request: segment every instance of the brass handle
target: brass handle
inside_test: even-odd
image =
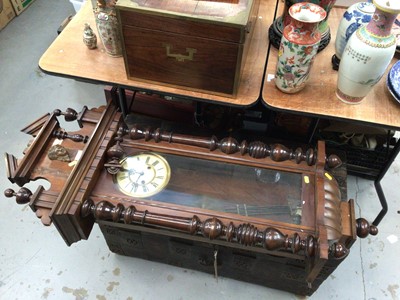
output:
[[[176,60],[180,62],[185,62],[183,61],[188,60],[192,61],[195,53],[197,53],[197,50],[193,48],[186,48],[187,55],[171,53],[172,45],[168,44],[163,44],[163,45],[166,49],[166,53],[167,57],[175,58]]]

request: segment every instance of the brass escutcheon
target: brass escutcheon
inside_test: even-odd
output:
[[[197,49],[191,48],[186,48],[187,55],[171,53],[172,45],[168,44],[163,44],[163,45],[166,49],[166,53],[167,57],[171,57],[176,59],[176,60],[180,62],[184,62],[186,60],[192,61],[194,57],[194,54],[197,53]]]

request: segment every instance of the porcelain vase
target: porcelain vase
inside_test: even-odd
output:
[[[326,11],[327,15],[325,19],[321,21],[318,27],[321,34],[321,40],[319,48],[319,51],[323,50],[330,42],[330,28],[328,22],[328,18],[330,10],[332,9],[336,1],[337,0],[285,0],[285,3],[282,15],[275,19],[269,30],[269,37],[272,44],[276,47],[278,47],[283,33],[283,29],[290,23],[290,19],[289,8],[293,5],[297,3],[303,2],[307,2],[315,4],[321,7]]]
[[[347,9],[342,18],[339,24],[335,41],[335,53],[332,59],[333,69],[338,70],[342,54],[348,41],[350,37],[360,26],[365,25],[369,23],[375,10],[375,7],[371,0],[364,2],[359,2],[352,5]]]
[[[115,1],[108,1],[105,0],[101,1],[97,1],[97,5],[94,9],[94,13],[98,32],[100,40],[101,40],[107,54],[111,56],[116,57],[122,56],[122,41],[119,30],[119,23],[118,19],[116,15],[115,5]]]
[[[367,25],[362,26],[352,35],[347,43],[343,53],[339,68],[336,94],[339,99],[345,103],[354,104],[360,103],[384,74],[394,55],[396,48],[396,37],[390,32],[393,24],[400,10],[400,0],[373,0],[376,9],[370,21]]]
[[[286,93],[295,93],[304,88],[308,79],[321,38],[321,34],[318,28],[318,24],[327,17],[324,9],[317,5],[311,3],[303,2],[292,5],[289,9],[289,13],[291,17],[291,21],[284,29],[278,52],[278,59],[275,77],[275,84],[280,90]]]

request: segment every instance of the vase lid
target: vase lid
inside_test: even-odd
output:
[[[376,7],[385,12],[396,14],[399,14],[400,12],[400,1],[398,0],[373,0],[373,4],[374,3]]]

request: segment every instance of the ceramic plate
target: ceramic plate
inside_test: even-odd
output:
[[[388,74],[386,84],[388,89],[390,93],[396,101],[400,103],[400,97],[395,93],[391,84],[391,82],[389,76],[391,74]]]
[[[396,51],[399,52],[400,52],[400,15],[395,21],[392,29],[393,34],[395,35],[397,40],[397,44]]]
[[[397,98],[400,98],[400,60],[393,65],[389,71],[388,76],[388,81],[392,90],[397,96]]]

